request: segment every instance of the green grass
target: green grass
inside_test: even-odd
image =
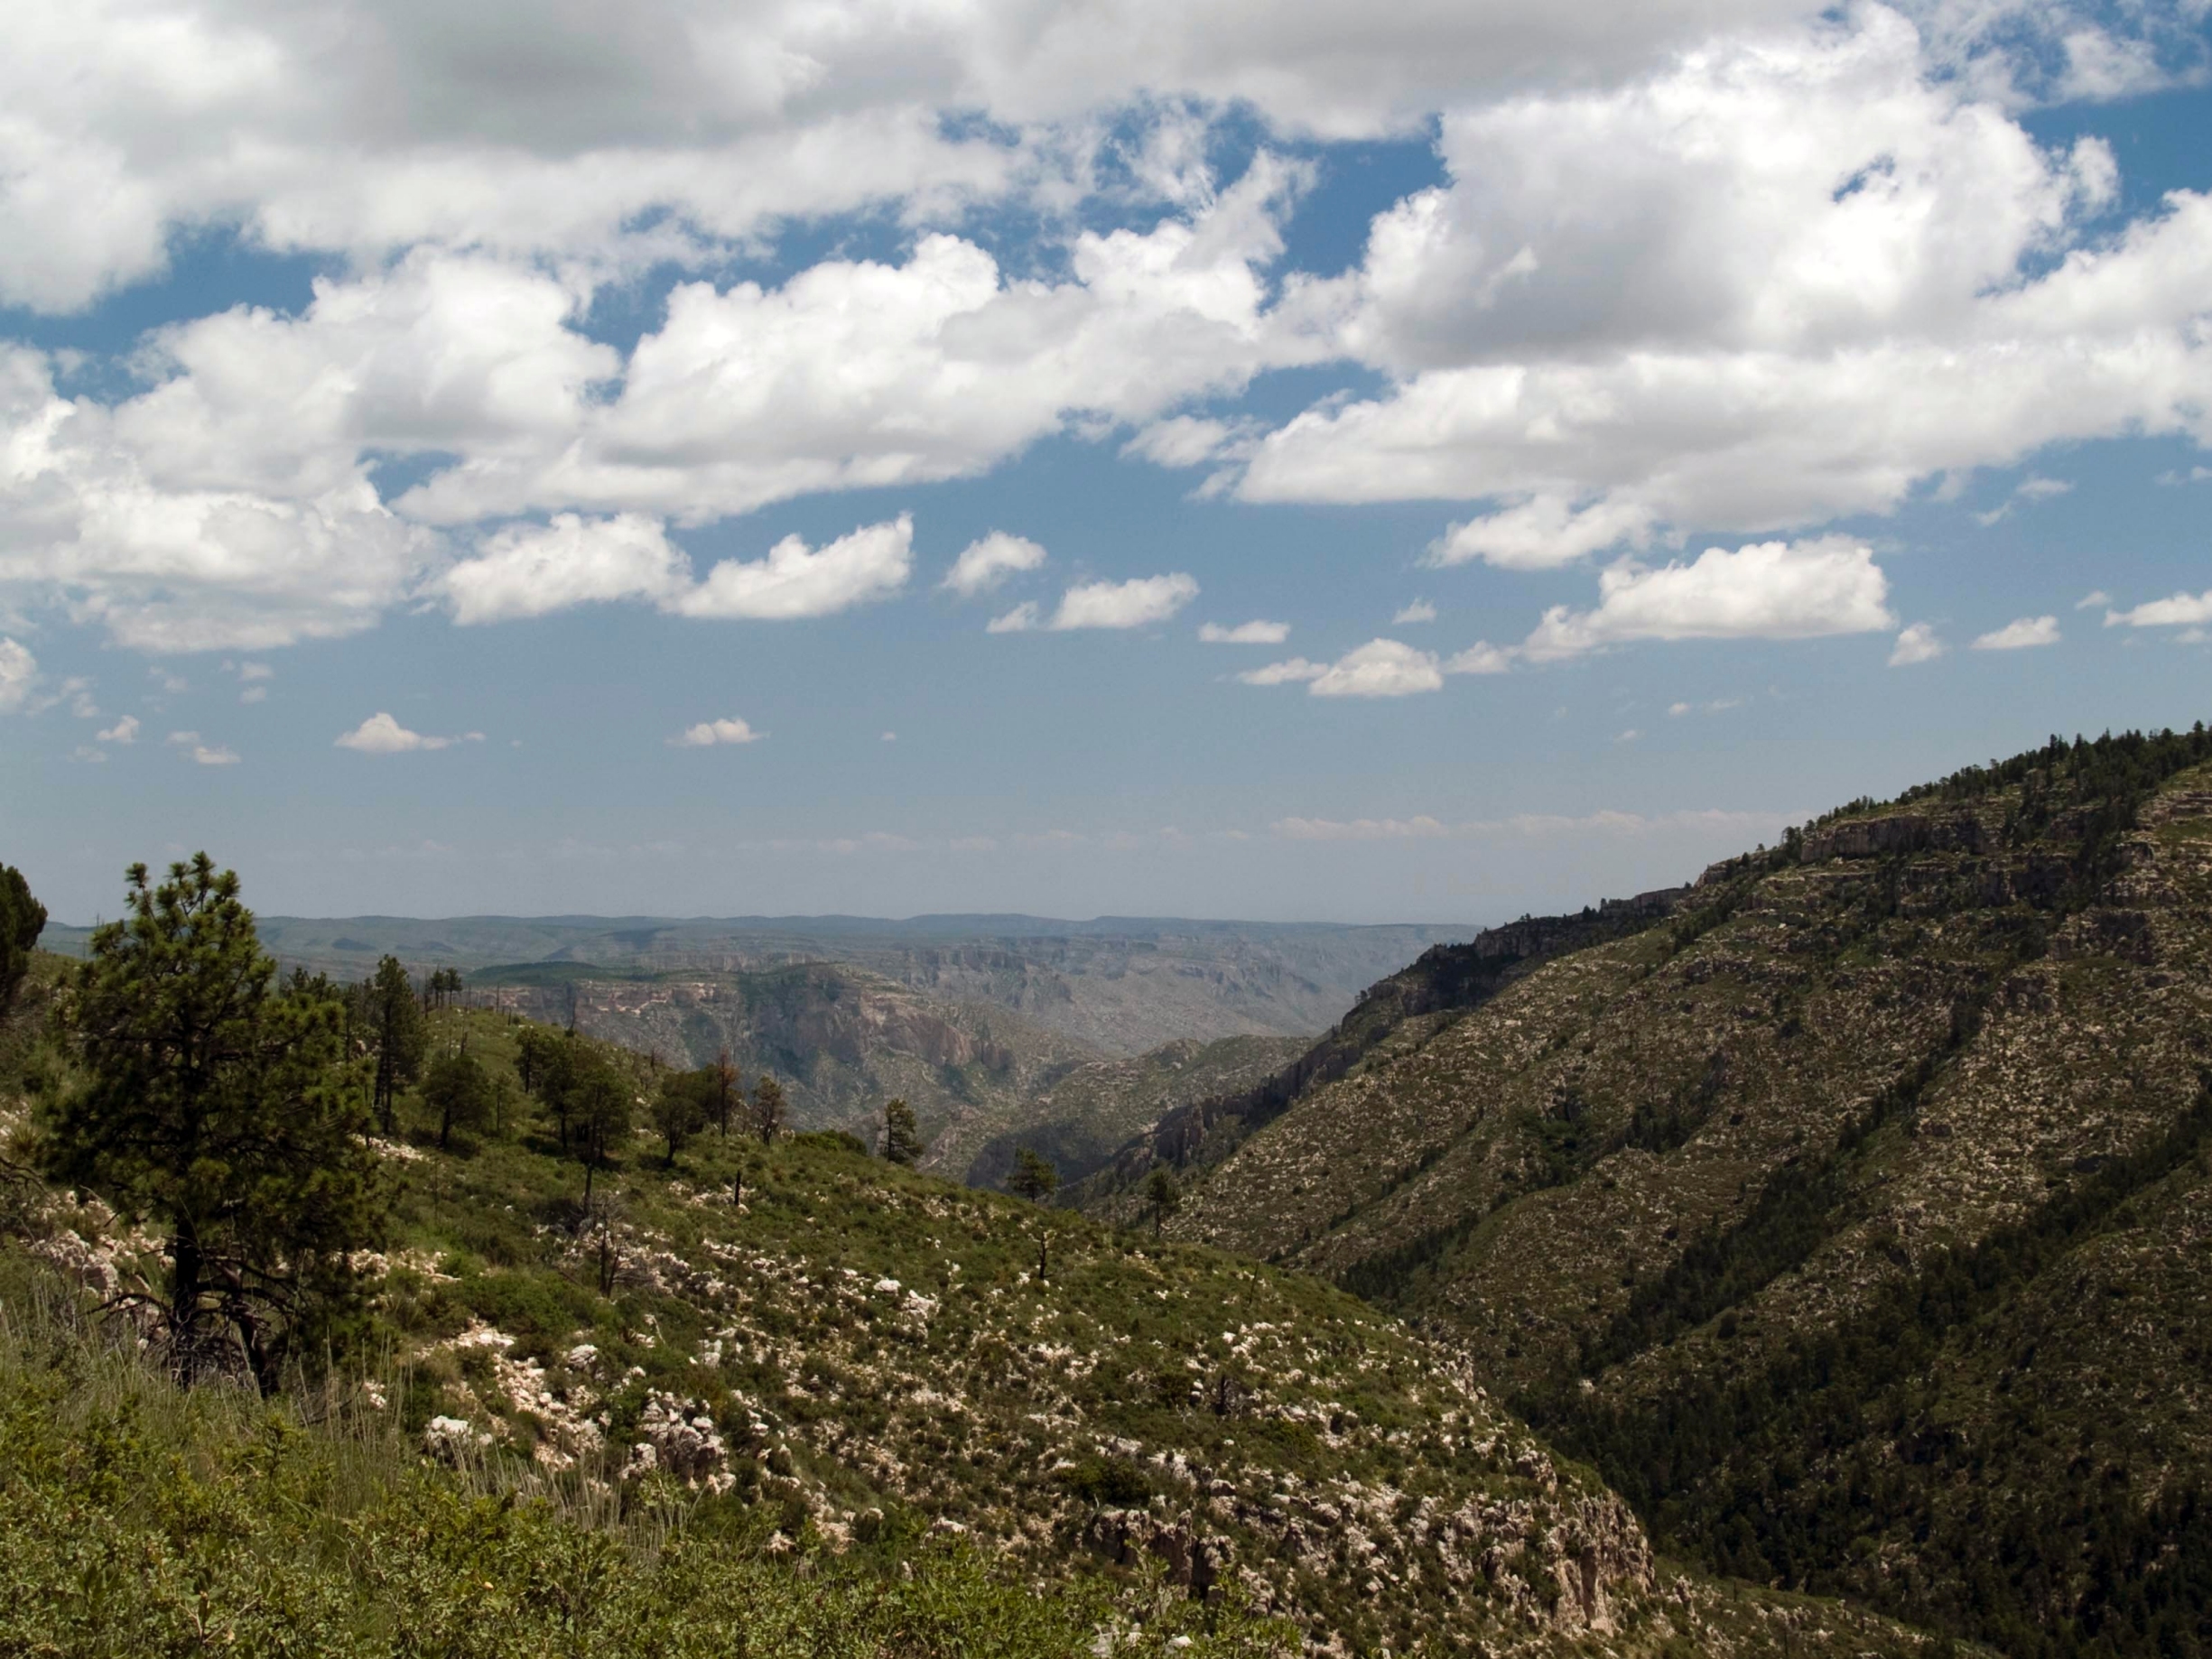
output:
[[[507,1655],[770,1656],[1089,1655],[1101,1631],[1120,1632],[1118,1652],[1258,1657],[1289,1652],[1284,1632],[1140,1582],[1115,1597],[1096,1582],[1041,1598],[969,1549],[943,1544],[888,1552],[775,1554],[766,1520],[739,1504],[700,1497],[666,1483],[619,1494],[546,1481],[508,1460],[437,1468],[417,1453],[392,1412],[370,1407],[358,1389],[326,1389],[272,1402],[222,1386],[181,1391],[17,1256],[0,1257],[0,1654],[50,1655],[227,1654],[507,1659]]]

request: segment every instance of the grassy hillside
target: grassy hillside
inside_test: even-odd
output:
[[[1096,1581],[1041,1599],[962,1543],[792,1556],[757,1512],[658,1480],[594,1492],[534,1478],[529,1467],[479,1455],[455,1469],[426,1460],[367,1386],[269,1402],[220,1386],[182,1392],[109,1331],[84,1324],[18,1257],[0,1254],[0,1653],[96,1657],[209,1653],[362,1659],[516,1659],[547,1654],[720,1659],[817,1659],[817,1655],[1088,1659],[1109,1631],[1116,1652],[1255,1659],[1293,1652],[1287,1631],[1138,1580],[1120,1591]]]
[[[922,1166],[977,1185],[1003,1185],[1018,1145],[1030,1147],[1053,1161],[1064,1182],[1076,1182],[1104,1165],[1124,1144],[1153,1128],[1166,1116],[1199,1099],[1253,1086],[1297,1057],[1309,1044],[1298,1037],[1241,1036],[1202,1044],[1191,1039],[1174,1043],[1132,1059],[1098,1061],[1044,1080],[1044,1087],[1014,1110],[996,1115],[974,1111],[951,1124],[932,1144]]]
[[[1320,1652],[1921,1653],[1926,1640],[1851,1610],[1724,1586],[1655,1564],[1636,1519],[1588,1470],[1557,1459],[1478,1383],[1464,1357],[1315,1279],[957,1187],[864,1156],[832,1136],[695,1143],[671,1167],[646,1136],[622,1150],[586,1214],[580,1174],[517,1113],[479,1140],[441,1154],[422,1130],[382,1147],[400,1191],[394,1237],[370,1259],[376,1321],[367,1382],[286,1408],[312,1432],[265,1430],[236,1403],[117,1408],[161,1417],[159,1432],[112,1453],[96,1389],[40,1390],[41,1359],[0,1365],[0,1402],[36,1476],[0,1474],[0,1554],[26,1608],[81,1608],[79,1651],[154,1651],[186,1619],[274,1648],[269,1608],[322,1608],[336,1652],[610,1650],[627,1617],[646,1620],[636,1652],[727,1652],[720,1605],[765,1608],[755,1654],[817,1639],[823,1653],[1064,1652],[1070,1628],[1148,1612],[1154,1637],[1194,1620],[1249,1652],[1266,1634],[1215,1620],[1232,1608],[1282,1619]],[[6,1229],[30,1258],[97,1293],[157,1265],[93,1196],[12,1188]],[[497,1013],[442,1012],[435,1035],[508,1073],[520,1025]],[[400,1608],[483,1647],[413,1646]],[[383,1449],[367,1474],[331,1472],[358,1440]],[[106,1591],[119,1560],[153,1563],[144,1583]],[[547,1496],[551,1511],[471,1497],[503,1491]],[[1053,1587],[1054,1596],[1017,1606],[1007,1583]],[[985,1568],[942,1555],[948,1540],[973,1544]]]
[[[2212,1249],[2212,1165],[2203,1072],[2212,1048],[2212,746],[2203,734],[2050,746],[1879,805],[1863,803],[1705,877],[1662,924],[1547,961],[1470,1011],[1406,1026],[1340,1077],[1305,1091],[1211,1173],[1173,1231],[1318,1271],[1403,1312],[1447,1324],[1549,1432],[1596,1460],[1669,1546],[1743,1575],[1849,1594],[2022,1654],[2199,1652],[2212,1597],[2212,1426],[2202,1395],[2212,1311],[2198,1288]]]

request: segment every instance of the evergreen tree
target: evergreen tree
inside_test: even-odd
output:
[[[549,1108],[554,1117],[558,1145],[565,1152],[569,1144],[569,1117],[577,1055],[582,1051],[577,1038],[533,1026],[525,1028],[518,1040],[518,1069],[525,1089]]]
[[[427,1043],[425,1025],[406,971],[396,958],[387,955],[381,959],[370,985],[371,1022],[376,1057],[374,1092],[375,1109],[386,1136],[396,1134],[396,1097],[400,1089],[418,1076]]]
[[[50,1175],[97,1192],[124,1217],[167,1230],[167,1284],[118,1299],[152,1309],[168,1352],[187,1377],[221,1369],[240,1355],[265,1392],[274,1388],[288,1355],[311,1353],[337,1334],[356,1294],[349,1253],[378,1241],[386,1200],[353,1080],[346,1073],[340,1000],[312,987],[293,995],[274,989],[275,963],[263,953],[233,872],[218,873],[204,852],[153,887],[143,864],[128,871],[127,918],[96,930],[62,1026],[79,1069],[78,1080],[47,1108],[42,1150]]]
[[[1059,1182],[1058,1172],[1052,1163],[1030,1147],[1021,1147],[1017,1150],[1014,1165],[1008,1189],[1015,1195],[1040,1204],[1047,1202],[1057,1190]]]
[[[711,1069],[714,1078],[713,1109],[720,1133],[725,1140],[729,1134],[733,1108],[743,1100],[741,1079],[727,1044],[719,1048],[716,1059]]]
[[[652,1108],[654,1126],[666,1143],[665,1166],[671,1169],[683,1145],[707,1125],[712,1116],[718,1080],[714,1067],[669,1075],[663,1082]]]
[[[757,1082],[751,1109],[752,1126],[765,1146],[771,1145],[777,1134],[783,1131],[786,1124],[787,1108],[783,1089],[774,1077],[763,1073]]]
[[[1165,1220],[1176,1214],[1181,1206],[1182,1193],[1173,1170],[1166,1163],[1154,1164],[1144,1188],[1147,1201],[1152,1211],[1157,1238],[1163,1233]]]
[[[13,867],[0,866],[0,1015],[4,1015],[12,1005],[28,969],[31,953],[48,917],[44,907],[33,898],[23,876]]]
[[[631,1133],[634,1098],[629,1083],[605,1057],[595,1051],[576,1044],[570,1080],[566,1090],[567,1117],[574,1131],[576,1154],[584,1163],[586,1174],[585,1202],[590,1205],[594,1171],[609,1163],[612,1153]]]
[[[915,1113],[904,1098],[894,1097],[886,1103],[883,1154],[888,1161],[906,1165],[915,1163],[924,1150]]]
[[[439,1146],[447,1149],[454,1128],[468,1130],[481,1127],[492,1118],[496,1095],[490,1076],[474,1058],[463,1052],[442,1056],[431,1063],[423,1086],[423,1098],[439,1118]]]

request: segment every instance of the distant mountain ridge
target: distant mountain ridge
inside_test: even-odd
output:
[[[1436,924],[1250,923],[1218,920],[1097,917],[1084,922],[991,913],[885,920],[848,916],[668,919],[646,916],[257,918],[265,945],[284,963],[358,978],[387,952],[419,971],[449,967],[515,983],[534,964],[603,969],[609,978],[650,974],[739,975],[809,962],[845,963],[941,1001],[998,1006],[1107,1055],[1132,1056],[1182,1039],[1204,1043],[1239,1034],[1313,1036],[1335,1021],[1362,987],[1464,928]],[[51,950],[79,951],[88,930],[50,923],[42,942]]]

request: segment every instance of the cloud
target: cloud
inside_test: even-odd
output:
[[[1613,740],[1617,745],[1626,745],[1639,741],[1643,734],[1640,729],[1631,728],[1621,731]]]
[[[274,678],[274,669],[268,664],[252,662],[246,662],[238,664],[237,676],[242,682],[248,682],[269,680]]]
[[[1394,625],[1425,624],[1436,620],[1438,613],[1433,605],[1425,600],[1416,600],[1407,605],[1395,614],[1392,619]]]
[[[760,561],[722,561],[694,583],[690,560],[669,541],[661,522],[634,514],[589,521],[577,514],[560,514],[544,526],[515,526],[489,537],[476,556],[448,570],[441,582],[457,622],[465,625],[540,616],[581,604],[631,599],[648,601],[673,614],[708,619],[790,619],[823,616],[895,593],[904,585],[911,566],[911,516],[860,528],[816,551],[795,534],[778,542]]]
[[[0,581],[99,619],[120,642],[147,650],[253,649],[357,632],[423,592],[443,597],[461,621],[544,614],[565,604],[633,598],[703,616],[812,616],[897,587],[905,576],[884,535],[814,552],[789,540],[761,566],[729,561],[694,586],[666,528],[705,524],[804,493],[969,477],[1068,426],[1142,422],[1179,399],[1238,389],[1266,366],[1325,356],[1325,344],[1269,328],[1260,265],[1280,253],[1279,218],[1307,169],[1262,153],[1239,180],[1144,231],[1081,232],[1067,245],[1065,281],[1007,281],[988,252],[954,236],[922,235],[903,264],[828,260],[778,287],[679,285],[661,325],[625,355],[580,331],[595,279],[525,256],[427,246],[316,283],[312,303],[293,316],[243,306],[159,331],[135,362],[152,386],[113,403],[62,394],[42,355],[0,346],[0,445],[13,459],[0,487]],[[374,475],[395,459],[419,461],[422,480],[387,502]]]
[[[2185,473],[2179,468],[2170,469],[2158,475],[2154,481],[2161,486],[2171,487],[2212,481],[2212,467],[2193,466]]]
[[[1754,543],[1736,550],[1709,549],[1693,562],[1649,569],[1626,561],[1602,572],[1600,604],[1592,611],[1576,613],[1563,606],[1550,608],[1520,650],[1533,661],[1554,660],[1629,641],[1704,639],[1801,639],[1882,630],[1897,626],[1887,607],[1887,580],[1865,545],[1832,536],[1810,542]]]
[[[1352,650],[1331,663],[1317,663],[1298,656],[1236,674],[1241,683],[1262,687],[1305,682],[1311,695],[1327,697],[1395,698],[1441,690],[1446,674],[1486,674],[1508,672],[1510,654],[1481,643],[1440,663],[1436,654],[1387,638],[1378,638]]]
[[[2074,488],[2073,483],[2034,475],[2031,475],[2019,485],[2006,500],[1994,509],[1975,514],[1976,521],[1986,528],[2008,517],[2021,505],[2050,498],[2068,493]]]
[[[96,742],[128,745],[134,743],[140,728],[140,722],[135,717],[127,714],[121,717],[112,728],[96,733]]]
[[[1436,655],[1387,638],[1378,638],[1346,653],[1310,681],[1309,694],[1325,697],[1393,698],[1440,690],[1444,681]]]
[[[667,740],[671,746],[698,747],[725,745],[748,745],[760,740],[767,735],[753,729],[746,720],[736,717],[701,722],[691,727],[679,736]]]
[[[1281,644],[1292,631],[1288,623],[1254,619],[1230,628],[1211,623],[1201,626],[1198,636],[1203,643],[1246,644]]]
[[[1219,468],[1200,487],[1268,500],[1450,500],[1475,504],[1431,555],[1527,568],[1673,546],[1684,526],[1767,536],[1899,505],[1931,477],[2016,464],[2048,444],[2141,431],[2212,441],[2201,274],[2212,258],[2212,198],[2186,190],[2122,218],[2116,162],[2101,141],[2041,144],[2012,113],[2043,98],[2112,97],[2185,79],[2205,62],[2197,8],[2041,4],[1809,8],[1795,0],[1660,0],[1647,7],[1412,6],[1370,17],[1320,0],[1038,8],[1032,1],[757,8],[727,19],[679,0],[640,0],[616,22],[475,7],[464,28],[434,9],[26,0],[0,73],[0,302],[66,311],[166,270],[171,251],[206,231],[322,271],[304,307],[239,306],[153,330],[120,372],[71,381],[65,357],[0,348],[0,582],[149,652],[258,648],[352,634],[427,598],[475,622],[621,599],[703,616],[815,616],[905,584],[856,554],[832,570],[803,542],[692,579],[671,537],[802,496],[971,478],[1055,435],[1110,441],[1152,465]],[[1287,141],[1433,134],[1444,178],[1376,216],[1355,268],[1325,279],[1283,266],[1285,223],[1317,165],[1264,147],[1240,177],[1216,173],[1221,130],[1252,120]],[[794,227],[860,213],[897,227],[897,258],[821,258],[774,283],[730,280]],[[1348,363],[1362,391],[1329,393],[1273,431],[1219,405],[1276,369]],[[634,346],[592,338],[597,300],[656,271],[679,279]],[[973,226],[1044,224],[1042,244],[1001,259]]]
[[[1475,644],[1456,653],[1443,663],[1443,672],[1447,674],[1488,675],[1510,672],[1513,653],[1510,650],[1493,646],[1479,640]]]
[[[1408,819],[1362,819],[1347,821],[1297,817],[1281,819],[1269,825],[1271,831],[1283,839],[1320,841],[1377,840],[1443,838],[1451,832],[1435,817],[1421,815]]]
[[[1097,581],[1068,589],[1047,626],[1058,632],[1083,629],[1128,629],[1166,621],[1198,594],[1198,583],[1186,573],[1172,573],[1120,582]]]
[[[1600,501],[1576,511],[1558,495],[1538,495],[1514,506],[1453,526],[1427,551],[1424,563],[1445,568],[1479,559],[1502,568],[1523,570],[1550,569],[1574,562],[1590,554],[1627,542],[1640,548],[1649,542],[1652,512],[1634,504]]]
[[[2093,591],[2076,603],[2073,608],[2077,611],[2112,607],[2114,601],[2110,594],[2100,589]]]
[[[1231,422],[1214,419],[1180,415],[1148,423],[1120,450],[1123,456],[1144,459],[1168,468],[1189,468],[1215,459],[1250,455],[1257,431],[1257,423],[1249,422]]]
[[[2212,589],[2195,597],[2184,591],[2167,598],[2148,602],[2127,610],[2108,613],[2105,618],[2106,626],[2124,626],[2137,627],[2188,626],[2212,624]]]
[[[1937,635],[1932,624],[1916,623],[1901,630],[1887,663],[1890,667],[1910,666],[1935,660],[1945,654],[1947,647]]]
[[[445,571],[441,585],[451,603],[455,621],[464,626],[544,615],[581,604],[630,598],[669,600],[690,586],[689,560],[668,541],[660,522],[634,514],[591,521],[569,512],[554,515],[546,525],[513,526],[487,539],[474,557]]]
[[[12,712],[21,708],[27,700],[39,673],[36,659],[29,650],[13,638],[0,636],[0,713]]]
[[[1386,379],[1380,392],[1315,405],[1264,437],[1235,487],[1246,500],[1349,503],[1453,498],[1491,505],[1440,539],[1430,558],[1542,567],[1697,527],[1766,533],[1898,508],[1928,478],[2017,463],[2052,443],[2145,432],[2212,438],[2202,415],[2212,361],[2198,273],[2212,260],[2212,198],[2183,190],[2114,229],[2118,169],[2103,140],[2043,146],[2008,111],[2012,80],[1938,68],[1960,42],[1960,14],[1867,5],[1808,25],[1715,37],[1661,69],[1618,82],[1534,87],[1523,96],[1447,107],[1438,131],[1446,183],[1409,195],[1375,219],[1358,268],[1302,287],[1284,302]],[[1975,8],[2017,28],[2031,8]]]
[[[239,764],[241,757],[237,752],[226,746],[211,746],[204,743],[197,731],[173,731],[167,736],[166,743],[180,749],[185,757],[196,764],[205,766],[221,766]]]
[[[1999,651],[2040,647],[2059,644],[2060,636],[2056,616],[2044,616],[2017,619],[1999,629],[1980,635],[1972,644],[1973,650]]]
[[[966,598],[972,598],[998,587],[1008,574],[1039,569],[1047,560],[1046,550],[1036,542],[1002,532],[994,531],[965,547],[941,585]]]
[[[990,635],[1029,631],[1039,626],[1040,608],[1035,601],[1025,601],[1005,613],[991,619],[987,625],[986,630]]]
[[[707,618],[790,619],[824,616],[895,593],[905,584],[911,566],[912,521],[904,514],[893,521],[860,528],[815,551],[794,533],[776,544],[764,561],[748,562],[729,560],[717,563],[696,588],[681,596],[671,608],[686,616]]]
[[[1242,683],[1264,687],[1318,680],[1328,672],[1328,665],[1311,662],[1302,657],[1294,658],[1237,673],[1236,679]]]
[[[385,754],[441,750],[460,743],[483,741],[483,733],[472,732],[458,737],[427,736],[404,728],[387,712],[379,711],[363,721],[359,727],[336,738],[334,746],[367,754]]]
[[[629,272],[660,260],[698,264],[787,219],[896,204],[916,215],[1032,196],[1049,208],[1088,170],[1100,112],[1165,105],[1153,136],[1128,145],[1123,169],[1147,198],[1202,199],[1208,183],[1204,144],[1176,144],[1184,108],[1252,108],[1271,126],[1346,138],[1413,133],[1432,108],[1552,77],[1603,84],[1689,47],[1713,28],[1769,24],[1797,14],[1776,0],[1667,1],[1626,11],[1461,8],[1358,15],[1320,0],[1185,8],[1162,0],[1134,0],[1110,9],[1040,7],[1025,0],[922,8],[883,0],[718,14],[671,0],[641,0],[617,21],[501,7],[473,11],[464,29],[435,11],[259,6],[236,0],[131,6],[33,0],[19,7],[0,97],[10,116],[0,299],[64,310],[164,268],[171,230],[233,220],[277,252],[340,254],[366,264],[418,240],[463,241],[542,254],[551,264]],[[2047,32],[2018,31],[2060,61],[2095,63],[2099,82],[2141,83],[2135,40],[2081,23],[2085,42],[2061,59]],[[951,124],[946,109],[990,117]]]

